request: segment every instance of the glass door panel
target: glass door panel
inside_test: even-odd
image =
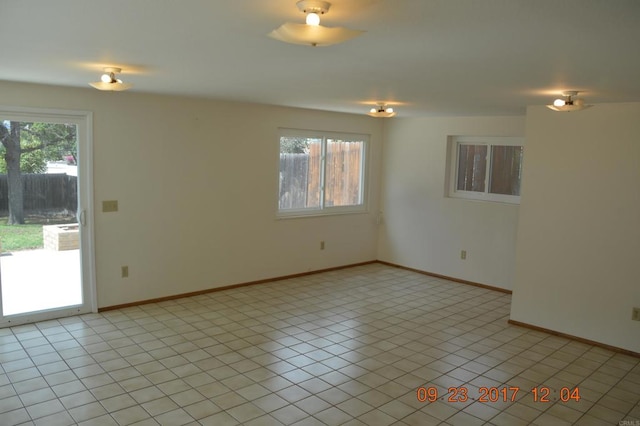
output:
[[[39,115],[13,116],[0,116],[0,326],[4,326],[36,321],[90,311],[88,284],[82,281],[88,276],[81,260],[92,256],[83,252],[84,230],[85,209],[80,199],[82,195],[79,168],[79,138],[87,134],[84,121],[76,116],[67,121],[62,117],[49,117],[44,121]]]

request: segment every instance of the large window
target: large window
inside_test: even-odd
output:
[[[317,132],[285,129],[280,131],[279,148],[279,198],[278,211],[280,216],[290,216],[354,212],[365,210],[364,190],[365,164],[368,137],[364,135]]]
[[[489,137],[451,137],[450,142],[450,175],[449,196],[453,197],[513,203],[519,203],[522,171],[523,149],[523,138]]]

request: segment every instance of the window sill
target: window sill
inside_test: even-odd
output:
[[[305,218],[312,218],[325,217],[345,215],[364,214],[368,214],[369,213],[368,209],[364,208],[358,209],[339,209],[327,211],[328,210],[300,211],[293,211],[284,213],[279,211],[276,215],[276,220],[296,219]]]
[[[520,205],[520,197],[511,196],[493,197],[487,197],[468,195],[451,195],[451,194],[446,197],[448,198],[458,200],[477,202],[495,203],[508,205],[512,205],[516,206]]]

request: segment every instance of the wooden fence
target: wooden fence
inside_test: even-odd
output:
[[[280,153],[280,184],[279,209],[298,209],[319,207],[320,202],[322,167],[320,144],[310,144],[308,153],[302,154]],[[324,205],[328,207],[357,205],[361,203],[361,187],[363,142],[328,142],[325,162],[324,179],[325,177]]]
[[[23,174],[24,211],[38,212],[59,211],[66,210],[75,213],[77,209],[77,177],[64,174]],[[6,174],[0,174],[0,212],[8,213],[8,187]]]

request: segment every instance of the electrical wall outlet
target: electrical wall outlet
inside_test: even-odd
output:
[[[324,250],[325,248],[325,241],[320,241],[320,250]]]
[[[117,212],[118,210],[118,201],[116,200],[109,200],[105,201],[102,201],[102,211],[105,212]]]
[[[467,254],[466,250],[461,250],[460,255],[460,259],[465,260],[466,260],[467,256]]]
[[[122,266],[121,269],[121,277],[123,278],[127,278],[129,275],[129,270],[128,266]]]
[[[640,321],[640,308],[636,307],[635,306],[632,310],[632,320],[636,321]]]

